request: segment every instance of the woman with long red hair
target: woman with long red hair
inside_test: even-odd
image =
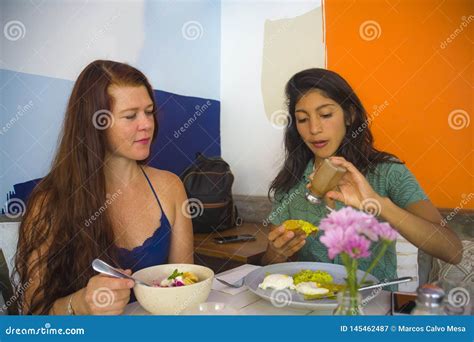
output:
[[[129,65],[112,61],[98,60],[88,65],[77,78],[68,103],[60,143],[50,171],[32,192],[21,224],[15,266],[19,281],[17,285],[20,308],[23,314],[120,314],[130,299],[133,281],[98,275],[91,268],[92,259],[100,258],[129,272],[162,263],[193,263],[192,223],[181,210],[187,197],[183,186],[177,175],[147,166],[151,145],[158,131],[156,116],[157,108],[152,88],[144,74]],[[99,298],[106,293],[109,298],[106,306]]]

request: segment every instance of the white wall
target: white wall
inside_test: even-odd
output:
[[[265,2],[222,2],[221,31],[221,134],[222,157],[230,164],[236,179],[233,190],[234,194],[262,196],[266,195],[271,181],[275,176],[283,160],[283,129],[275,128],[268,119],[264,107],[264,100],[262,94],[262,61],[265,21],[299,16],[321,6],[321,0],[300,2],[291,1]],[[322,44],[324,38],[316,35],[308,40],[308,36],[301,37],[303,44],[310,44],[313,38],[315,44]],[[283,98],[284,84],[274,85],[281,89],[281,101],[283,109]],[[321,57],[316,60],[324,61],[325,49],[319,48]],[[313,67],[324,67],[324,63],[314,61]],[[288,51],[288,58],[291,59],[291,51]],[[300,70],[307,66],[302,65]]]
[[[144,34],[144,1],[120,1],[119,5],[104,1],[95,0],[89,1],[50,1],[34,4],[28,1],[14,1],[10,0],[1,5],[4,12],[3,24],[12,20],[21,22],[21,26],[17,26],[19,31],[24,34],[24,38],[14,41],[6,39],[5,35],[0,36],[2,47],[2,68],[14,71],[68,80],[75,80],[82,69],[89,63],[95,59],[112,59],[133,64],[137,61],[143,46]]]

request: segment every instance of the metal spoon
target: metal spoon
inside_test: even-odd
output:
[[[403,277],[395,279],[394,279],[383,282],[378,283],[360,287],[358,290],[358,291],[362,291],[366,290],[371,289],[388,286],[412,281],[414,280],[413,277]]]
[[[143,281],[137,279],[111,266],[103,261],[99,259],[94,259],[92,263],[92,268],[96,271],[113,277],[125,279],[130,279],[134,281],[135,283],[147,286],[153,286]]]

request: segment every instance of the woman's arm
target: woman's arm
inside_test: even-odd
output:
[[[106,276],[100,274],[90,278],[87,286],[67,296],[56,299],[48,313],[50,315],[67,315],[71,314],[78,315],[117,315],[122,313],[130,298],[131,289],[134,285],[134,282],[128,279],[119,279]],[[41,283],[41,277],[45,270],[44,264],[36,268],[39,270],[32,275],[25,290],[22,311],[24,313],[36,314],[39,312],[30,312],[30,308],[33,301],[33,296],[39,296],[38,301],[43,295],[43,291],[36,292]],[[35,262],[34,258],[39,256],[35,251],[31,260]],[[126,273],[131,274],[131,270],[125,270]]]
[[[379,197],[378,200],[381,205],[381,209],[380,216],[389,223],[404,237],[413,244],[427,253],[449,263],[456,264],[460,262],[462,257],[462,246],[461,242],[455,233],[449,227],[441,225],[442,218],[439,212],[430,201],[426,200],[418,201],[409,205],[405,210],[396,205],[387,197]]]
[[[187,203],[188,200],[184,186],[180,179],[175,174],[169,174],[171,187],[170,188],[170,193],[174,195],[175,211],[175,216],[171,231],[172,231],[171,244],[169,259],[169,263],[186,263],[190,264],[194,263],[193,230],[191,218],[185,215]]]
[[[430,254],[447,262],[452,263],[459,263],[462,255],[462,245],[456,234],[448,227],[441,226],[442,218],[438,211],[429,201],[425,200],[414,202],[405,209],[400,208],[387,197],[382,197],[376,193],[366,179],[357,169],[353,164],[340,157],[332,157],[331,160],[334,164],[345,167],[348,171],[339,184],[339,191],[329,191],[326,196],[334,200],[337,200],[358,209],[362,209],[366,200],[369,203],[375,203],[379,210],[381,217],[385,220],[403,236],[414,245]]]

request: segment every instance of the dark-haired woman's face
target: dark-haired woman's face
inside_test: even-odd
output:
[[[108,93],[113,97],[114,101],[112,112],[114,117],[113,124],[106,131],[109,153],[118,156],[136,160],[142,160],[147,158],[150,152],[150,147],[154,129],[154,120],[153,103],[149,95],[145,86],[111,86]]]
[[[307,92],[297,103],[295,107],[296,125],[298,132],[305,143],[313,153],[316,160],[327,158],[335,154],[341,143],[346,133],[346,129],[343,109],[333,100],[322,95],[318,90]]]

